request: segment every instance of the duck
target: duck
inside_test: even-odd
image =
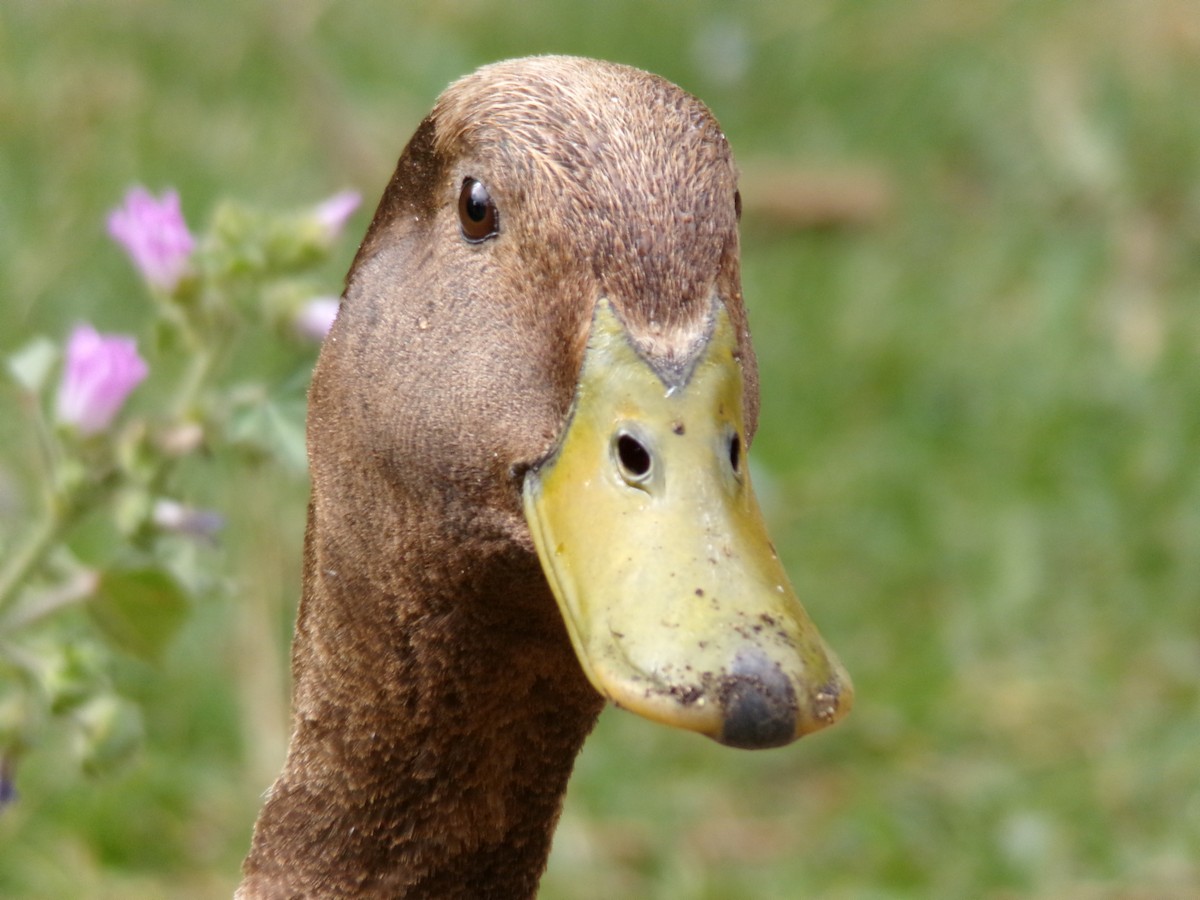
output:
[[[407,143],[348,272],[337,318],[322,347],[311,384],[307,427],[311,488],[292,661],[293,730],[285,762],[258,815],[236,898],[524,898],[536,896],[574,760],[606,703],[736,748],[775,748],[838,721],[853,705],[852,682],[800,604],[774,549],[752,489],[748,457],[759,413],[758,375],[740,283],[737,171],[722,128],[703,102],[659,76],[620,64],[563,56],[539,56],[490,64],[448,86]]]

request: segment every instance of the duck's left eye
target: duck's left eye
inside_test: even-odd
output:
[[[461,231],[465,239],[471,242],[480,242],[498,233],[498,211],[486,187],[479,181],[473,178],[466,178],[463,183],[459,199],[458,207]]]

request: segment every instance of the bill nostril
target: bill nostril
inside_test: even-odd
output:
[[[650,452],[644,444],[632,435],[628,433],[620,433],[617,438],[615,445],[617,459],[620,465],[622,473],[627,480],[636,481],[645,479],[648,475],[652,466],[652,458]]]

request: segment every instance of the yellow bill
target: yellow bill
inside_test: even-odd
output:
[[[584,671],[597,690],[623,708],[668,725],[700,732],[728,745],[751,748],[778,746],[833,723],[850,709],[854,695],[849,678],[798,601],[770,541],[752,489],[745,451],[741,369],[735,357],[736,335],[723,305],[716,303],[711,337],[684,387],[669,388],[635,350],[607,300],[598,304],[569,423],[558,450],[524,480],[524,507],[541,562]]]

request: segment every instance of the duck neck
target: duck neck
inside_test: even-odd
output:
[[[465,556],[460,540],[401,551],[408,565],[392,565],[382,584],[362,555],[324,538],[310,510],[304,590],[293,651],[294,730],[285,767],[260,815],[239,896],[533,897],[548,855],[551,837],[575,757],[603,704],[582,674],[534,556],[511,548]],[[374,565],[392,554],[375,547]]]

